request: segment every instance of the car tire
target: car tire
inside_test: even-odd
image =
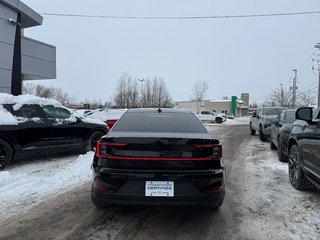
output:
[[[105,135],[107,133],[105,133],[101,131],[96,131],[92,133],[91,134],[89,138],[88,145],[89,152],[90,151],[95,151],[95,149],[97,141],[99,141],[101,137]]]
[[[252,128],[251,122],[249,126],[250,133],[251,135],[255,135],[256,133],[257,132],[253,129]]]
[[[9,165],[12,160],[13,156],[13,150],[11,146],[5,141],[0,139],[0,170],[4,169],[5,167]]]
[[[289,155],[289,161],[288,165],[289,179],[293,187],[298,190],[312,190],[314,187],[312,183],[305,177],[301,164],[301,162],[299,157],[298,148],[296,144],[295,144],[290,148]]]
[[[270,139],[270,149],[272,150],[276,150],[277,148],[274,143],[271,137]]]
[[[223,121],[221,117],[218,117],[215,119],[216,123],[222,123]]]
[[[265,142],[266,141],[266,137],[263,132],[262,127],[260,124],[259,129],[259,136],[261,141]]]
[[[282,148],[282,144],[280,138],[278,138],[278,150],[277,148],[278,160],[281,162],[288,162],[288,158],[284,155]]]

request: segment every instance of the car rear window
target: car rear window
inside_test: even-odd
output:
[[[261,110],[261,114],[264,115],[278,115],[281,110],[283,110],[283,108],[264,108]]]
[[[180,132],[201,133],[205,133],[206,130],[199,120],[192,114],[185,113],[167,112],[156,113],[148,112],[127,112],[122,116],[118,122],[114,127],[113,131],[119,131],[142,132]]]

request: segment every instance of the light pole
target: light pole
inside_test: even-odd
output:
[[[318,64],[318,79],[319,77],[318,86],[318,98],[317,107],[320,108],[320,68]],[[315,48],[320,49],[320,43],[317,43],[315,46]]]
[[[142,79],[138,79],[141,83],[141,108],[143,108],[143,100],[144,102],[143,95],[143,84],[145,80],[143,77]]]

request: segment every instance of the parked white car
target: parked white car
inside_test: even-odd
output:
[[[203,110],[195,114],[199,119],[200,120],[203,122],[220,123],[224,122],[223,121],[223,117],[222,116],[218,116],[215,112],[206,110]]]

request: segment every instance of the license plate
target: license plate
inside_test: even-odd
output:
[[[174,195],[174,182],[172,181],[146,181],[145,188],[145,196],[152,197],[173,197]]]

